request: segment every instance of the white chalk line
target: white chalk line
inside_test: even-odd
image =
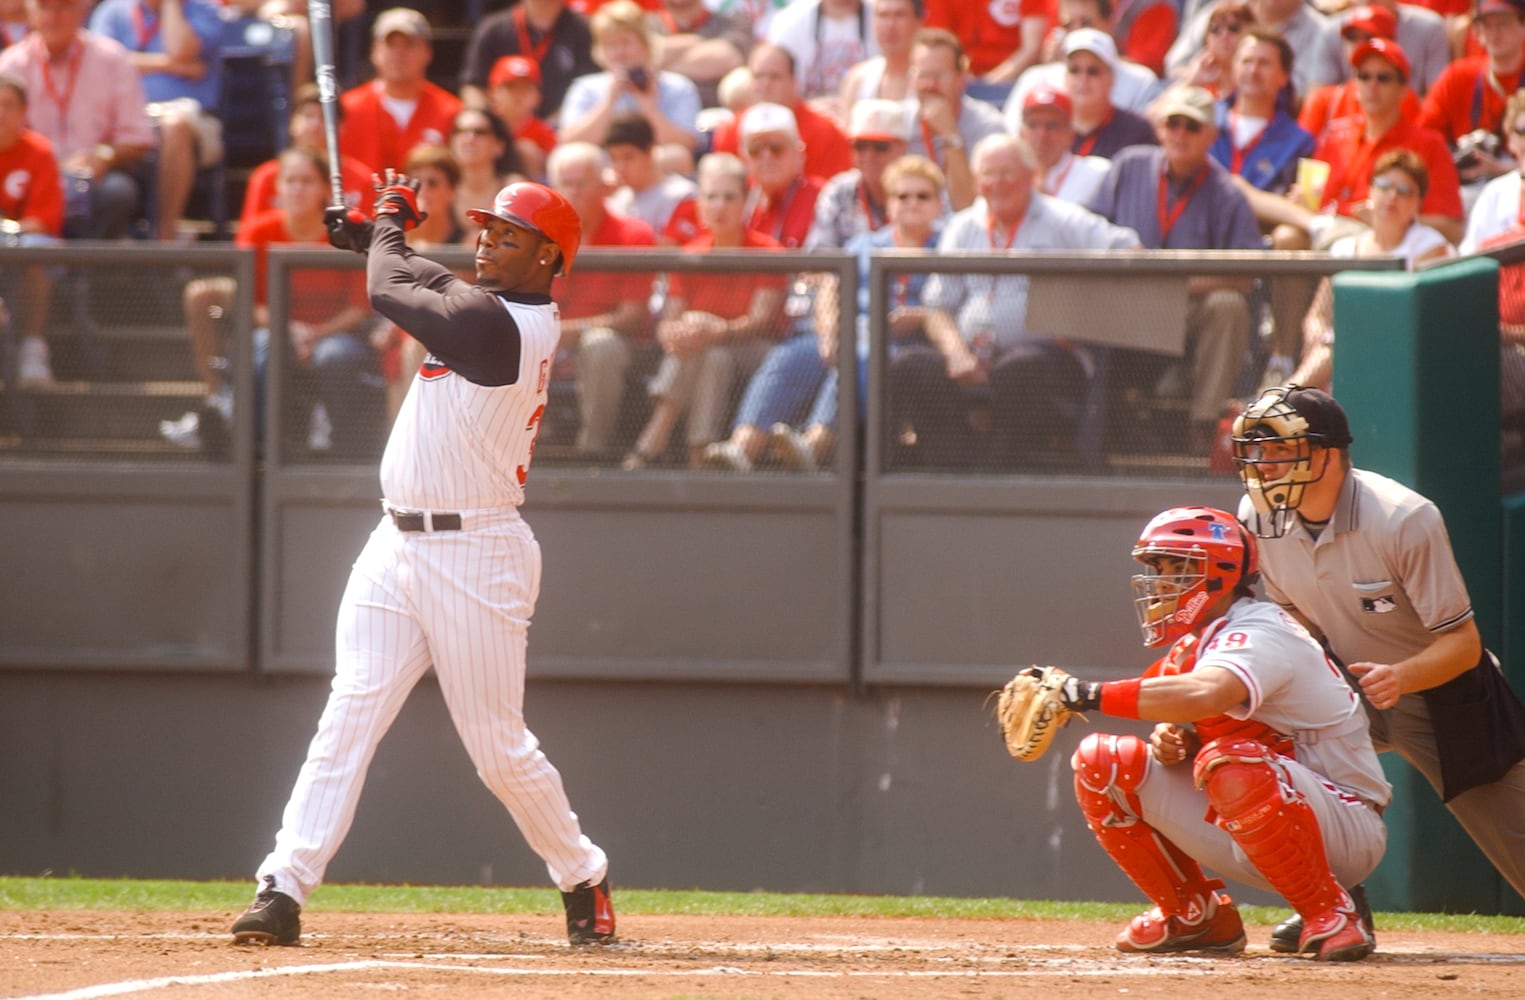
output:
[[[943,953],[943,961],[960,963],[961,968],[914,970],[812,969],[752,969],[722,964],[690,969],[585,967],[559,968],[470,963],[537,962],[564,957],[564,953],[522,954],[391,953],[385,958],[321,964],[301,964],[192,975],[178,975],[104,983],[58,992],[17,997],[12,1000],[86,1000],[146,993],[177,986],[213,985],[267,978],[379,971],[414,972],[444,971],[506,977],[595,976],[609,978],[658,978],[749,977],[753,978],[1028,979],[1056,976],[1103,976],[1210,975],[1221,971],[1227,959],[1188,955],[1156,956],[1121,956],[1107,960],[1079,960],[1072,953],[1094,950],[1088,945],[1024,945],[1014,948],[1000,947],[1000,954],[961,951],[945,942],[855,941],[848,945],[797,943],[670,942],[631,943],[632,957],[662,958],[664,950],[680,947],[686,952],[795,954],[805,956],[874,952]],[[1493,953],[1445,953],[1423,950],[1379,951],[1372,962],[1406,965],[1435,964],[1525,964],[1525,955]],[[61,933],[0,935],[9,940],[183,940],[204,941],[222,939],[227,935],[206,933],[154,933],[137,935]],[[1005,969],[989,966],[1021,961],[1025,968]],[[608,957],[617,960],[620,953],[611,949]]]
[[[1133,968],[1097,963],[1091,969],[1069,962],[1056,968],[1011,970],[837,970],[781,969],[756,970],[724,965],[687,970],[591,968],[568,968],[556,969],[471,965],[432,961],[360,960],[353,962],[287,966],[194,975],[181,975],[99,984],[60,992],[22,996],[12,1000],[96,1000],[183,986],[215,985],[274,977],[387,970],[410,972],[448,971],[508,977],[565,976],[619,978],[699,978],[703,977],[802,978],[976,979],[1049,977],[1059,973],[1068,976],[1115,976],[1121,973],[1144,975],[1194,973],[1207,976],[1212,971],[1208,962],[1201,969],[1184,969],[1173,963],[1171,969],[1143,966]]]

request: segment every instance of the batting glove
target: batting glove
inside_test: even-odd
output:
[[[329,243],[336,248],[363,254],[367,252],[371,242],[373,233],[373,223],[367,219],[356,209],[348,209],[338,206],[331,206],[325,209],[324,223],[327,230]]]
[[[399,182],[380,188],[374,210],[378,218],[384,215],[395,216],[404,231],[413,229],[427,217],[427,213],[420,212],[417,202],[417,194],[420,182],[415,178],[399,178]]]

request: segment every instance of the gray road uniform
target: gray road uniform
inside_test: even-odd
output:
[[[1339,662],[1395,663],[1421,652],[1440,635],[1464,624],[1474,616],[1470,599],[1450,546],[1442,515],[1431,501],[1395,481],[1365,470],[1350,470],[1333,515],[1316,539],[1299,518],[1282,538],[1260,538],[1261,569],[1267,597],[1314,624]],[[1379,751],[1394,750],[1421,773],[1497,869],[1525,897],[1525,710],[1510,691],[1493,655],[1485,651],[1481,662],[1455,679],[1428,691],[1402,695],[1394,707],[1379,711],[1366,704],[1374,745]],[[1256,514],[1248,497],[1241,502],[1239,517],[1253,528]]]

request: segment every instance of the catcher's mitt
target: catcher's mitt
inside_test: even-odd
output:
[[[1050,666],[1033,666],[1017,673],[1000,691],[997,713],[1007,749],[1014,758],[1026,761],[1037,760],[1048,750],[1058,732],[1076,713],[1067,707],[1061,690],[1071,677],[1061,668]]]

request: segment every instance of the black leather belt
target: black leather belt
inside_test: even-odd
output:
[[[458,531],[462,529],[462,519],[460,513],[446,512],[417,512],[390,510],[388,512],[398,530],[405,532],[448,531]]]

